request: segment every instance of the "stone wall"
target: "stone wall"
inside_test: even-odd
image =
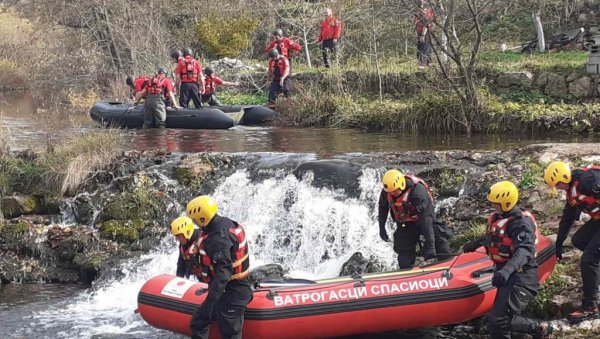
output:
[[[576,73],[565,75],[558,74],[546,71],[540,71],[533,73],[526,71],[520,71],[518,72],[509,72],[498,75],[493,82],[498,89],[527,88],[539,90],[548,96],[563,99],[583,99],[596,98],[600,97],[600,75],[583,75]]]

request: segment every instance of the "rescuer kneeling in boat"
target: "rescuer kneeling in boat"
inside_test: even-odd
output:
[[[393,169],[386,172],[383,178],[383,189],[380,195],[378,216],[380,236],[385,241],[390,241],[386,229],[388,214],[392,215],[397,224],[397,228],[394,234],[394,250],[398,255],[398,264],[400,269],[412,268],[416,258],[416,246],[422,234],[426,240],[421,252],[425,260],[437,259],[443,260],[451,257],[448,239],[450,232],[446,225],[435,221],[433,198],[427,184],[420,178],[410,175],[404,175],[398,170]]]
[[[529,333],[535,338],[549,338],[554,329],[551,323],[528,318],[521,315],[529,302],[535,298],[539,286],[538,279],[538,265],[535,259],[537,238],[537,223],[532,213],[516,206],[519,194],[516,186],[508,181],[502,181],[491,186],[487,197],[496,211],[488,219],[486,234],[464,245],[463,252],[473,252],[481,246],[485,246],[487,252],[494,264],[494,274],[492,280],[492,285],[498,288],[492,309],[489,315],[489,331],[492,339],[511,338],[511,332]]]
[[[190,201],[187,206],[187,213],[202,229],[195,242],[190,245],[186,245],[197,231],[193,231],[186,223],[192,220],[187,220],[181,223],[181,231],[172,224],[172,233],[176,235],[181,244],[181,255],[185,263],[186,256],[194,259],[193,267],[197,267],[194,272],[199,279],[209,285],[206,298],[202,305],[193,314],[190,326],[192,338],[201,339],[207,339],[209,335],[209,326],[213,320],[217,322],[222,338],[232,338],[241,339],[245,308],[252,298],[252,292],[248,278],[249,270],[249,255],[245,232],[241,225],[232,220],[217,214],[218,208],[214,198],[207,196],[200,196]],[[182,270],[178,261],[178,275]]]
[[[578,231],[573,234],[571,241],[574,247],[584,252],[580,262],[583,287],[583,297],[582,304],[580,309],[567,316],[572,323],[577,323],[590,319],[596,319],[600,318],[598,307],[598,298],[600,279],[600,166],[587,166],[580,170],[571,171],[568,165],[561,161],[555,161],[549,165],[544,174],[545,181],[549,187],[566,191],[567,199],[559,225],[556,243],[556,255],[558,260],[562,260],[563,245],[575,220],[579,218],[582,211],[589,215],[591,219],[584,224]]]

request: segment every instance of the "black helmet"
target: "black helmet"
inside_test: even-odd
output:
[[[164,67],[161,66],[157,68],[157,74],[166,74],[166,71]]]
[[[192,56],[193,52],[192,52],[191,48],[186,48],[184,49],[183,50],[183,56]]]
[[[214,70],[212,66],[207,66],[204,71],[205,74],[208,75],[212,75],[214,72]]]
[[[132,76],[128,75],[126,79],[126,84],[129,86],[134,86],[134,80]]]
[[[282,29],[278,28],[279,29],[275,29],[273,32],[273,35],[276,36],[276,35],[279,36],[283,36],[283,32]]]
[[[276,48],[272,48],[268,53],[268,56],[271,58],[279,56],[279,52]]]
[[[175,50],[172,50],[170,55],[171,57],[172,58],[176,60],[180,57],[182,56],[182,54],[181,50],[177,49],[173,49]]]

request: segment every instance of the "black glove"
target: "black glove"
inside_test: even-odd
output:
[[[390,241],[389,237],[385,229],[380,229],[380,237],[383,241],[388,242]]]
[[[431,259],[436,258],[436,252],[435,248],[431,247],[430,248],[426,248],[423,253],[423,256],[425,260],[427,260]]]
[[[511,273],[504,269],[500,269],[500,270],[495,271],[492,279],[492,285],[498,288],[503,287],[506,283],[511,274]]]
[[[482,245],[481,244],[479,240],[472,240],[474,241],[467,242],[463,247],[463,252],[466,253],[473,252],[478,248]]]
[[[555,252],[557,260],[559,260],[559,261],[563,259],[563,244],[559,244],[558,241],[555,245]]]

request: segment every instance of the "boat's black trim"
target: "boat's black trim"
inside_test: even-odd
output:
[[[360,299],[318,304],[266,309],[257,309],[247,308],[245,318],[251,320],[270,320],[309,316],[345,312],[349,312],[381,308],[394,307],[407,305],[463,299],[471,297],[488,291],[494,288],[491,284],[491,275],[478,283],[458,288],[407,294],[385,296],[374,298]],[[138,303],[186,314],[193,314],[198,305],[181,300],[175,300],[168,298],[140,292],[138,296]],[[554,247],[552,244],[539,253],[537,259],[540,264],[551,258],[554,252]]]

